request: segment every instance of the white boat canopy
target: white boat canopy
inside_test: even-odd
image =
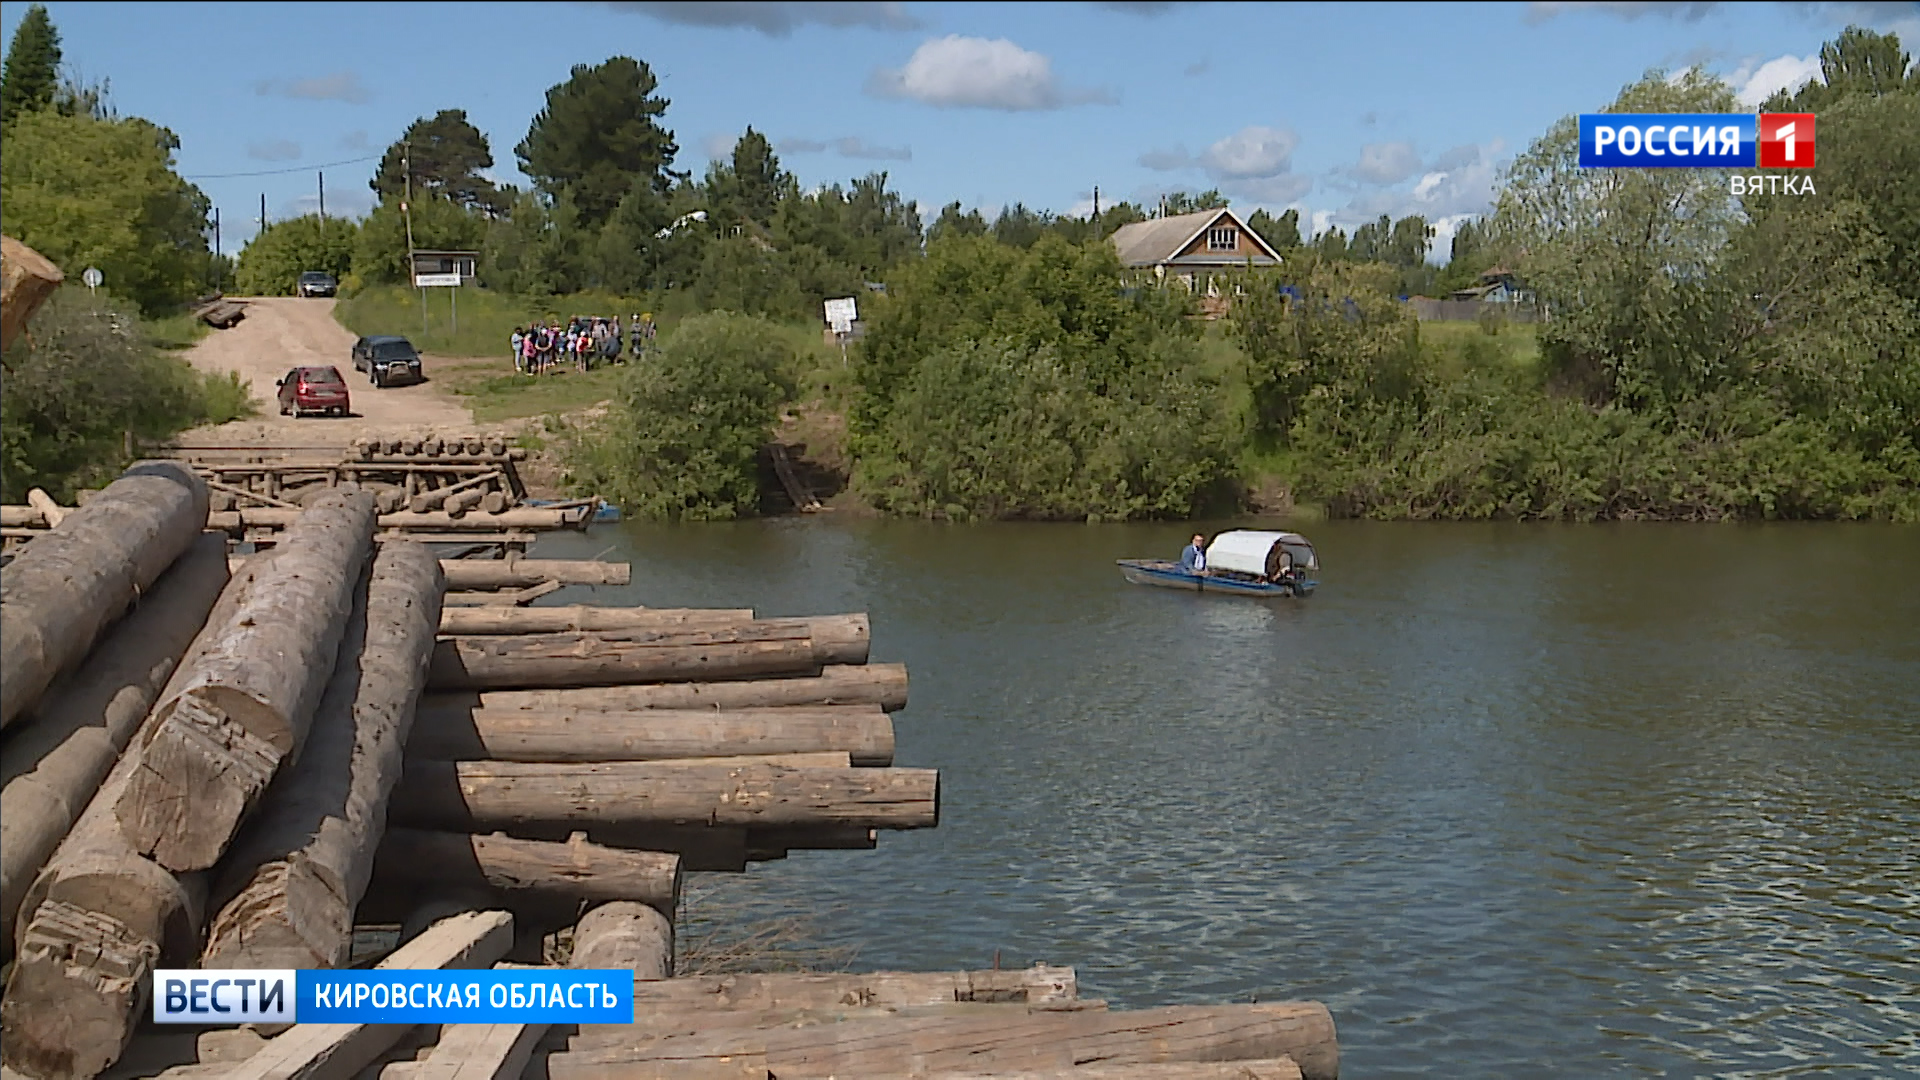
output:
[[[1243,530],[1232,530],[1220,534],[1213,539],[1206,552],[1206,567],[1210,570],[1226,570],[1262,576],[1270,575],[1278,569],[1280,555],[1283,551],[1291,555],[1294,566],[1307,570],[1318,569],[1311,543],[1301,535],[1288,532]]]

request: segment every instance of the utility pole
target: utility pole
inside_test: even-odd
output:
[[[325,201],[324,172],[317,172],[318,178],[318,205],[319,217],[323,236],[326,218]]]
[[[259,222],[260,230],[264,231],[268,223],[266,201],[266,196],[263,192],[260,197],[260,211]]]
[[[214,266],[214,287],[216,291],[223,291],[223,267],[221,241],[221,220],[219,206],[214,206],[213,211],[213,226],[215,257]]]
[[[1101,238],[1101,231],[1099,221],[1100,210],[1099,189],[1096,183],[1093,188],[1092,195],[1092,212],[1090,221],[1093,228],[1093,232],[1096,239]]]
[[[406,271],[411,279],[415,272],[415,247],[410,212],[411,190],[410,143],[403,140],[403,170],[405,187],[403,201],[401,207],[405,224],[408,249]],[[428,314],[426,290],[423,286],[420,290],[422,305],[422,335],[425,336],[428,330]]]

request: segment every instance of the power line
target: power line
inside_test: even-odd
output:
[[[375,154],[357,158],[314,165],[302,165],[278,169],[220,174],[203,174],[181,177],[187,180],[203,180],[253,177],[301,172],[377,160],[385,155]]]

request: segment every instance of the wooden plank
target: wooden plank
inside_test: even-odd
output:
[[[349,1080],[410,1031],[410,1025],[354,1024],[295,1024],[227,1074],[233,1080]],[[513,919],[506,911],[467,912],[441,920],[376,966],[383,969],[470,969],[488,966],[504,956],[513,944]]]
[[[393,1063],[380,1070],[380,1080],[517,1080],[526,1069],[535,1049],[549,1028],[546,1024],[460,1024],[443,1026],[439,1042],[425,1061]]]

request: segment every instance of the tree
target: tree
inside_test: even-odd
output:
[[[36,3],[30,6],[17,27],[0,70],[0,124],[8,124],[24,113],[45,109],[52,105],[59,87],[58,73],[62,57],[58,33],[43,5]]]
[[[1346,233],[1338,227],[1330,227],[1315,238],[1311,247],[1322,262],[1335,262],[1349,260],[1349,245]]]
[[[397,202],[382,202],[362,221],[356,236],[352,261],[352,273],[365,283],[409,282],[407,221]],[[411,207],[413,242],[418,250],[479,250],[487,233],[487,221],[448,199],[434,198],[417,200]]]
[[[681,323],[647,363],[627,368],[609,416],[571,454],[574,474],[583,483],[618,500],[626,515],[643,519],[676,521],[726,519],[755,513],[759,501],[758,460],[780,406],[792,393],[793,351],[781,329],[761,318],[724,312],[692,316]]]
[[[1177,216],[1183,214],[1225,208],[1229,206],[1229,200],[1216,189],[1210,189],[1197,195],[1183,191],[1176,191],[1163,196],[1160,216]]]
[[[412,190],[416,201],[432,197],[446,198],[465,208],[482,210],[494,215],[504,212],[508,202],[480,172],[493,166],[488,138],[469,122],[465,110],[451,109],[412,122],[401,138],[388,148],[369,187],[384,201],[399,202],[405,195],[410,166]]]
[[[1003,207],[992,226],[992,234],[999,242],[1021,248],[1031,247],[1054,223],[1053,214],[1031,210],[1017,202],[1011,206]]]
[[[1302,246],[1298,210],[1290,208],[1277,217],[1271,216],[1263,209],[1256,210],[1247,222],[1248,227],[1257,235],[1275,249],[1282,252]]]
[[[729,162],[710,165],[705,184],[713,213],[721,224],[754,226],[761,230],[769,230],[781,200],[797,195],[797,184],[792,176],[782,169],[778,158],[766,137],[749,126],[736,143]]]
[[[589,229],[604,223],[634,186],[646,185],[664,196],[677,176],[670,170],[677,151],[672,132],[659,125],[670,99],[654,96],[658,81],[645,63],[619,55],[595,67],[575,65],[568,80],[547,90],[546,105],[533,119],[526,138],[514,149],[522,170],[550,197],[568,194]]]
[[[1783,89],[1768,100],[1761,110],[1767,112],[1822,112],[1837,99],[1850,95],[1879,96],[1902,92],[1920,92],[1920,69],[1913,69],[1913,60],[1902,48],[1897,35],[1877,33],[1850,25],[1838,38],[1823,45],[1820,52],[1822,79],[1809,82],[1791,94]]]
[[[58,264],[74,280],[90,265],[102,270],[108,291],[129,298],[150,314],[196,296],[204,285],[210,259],[205,235],[210,204],[205,194],[175,173],[172,153],[179,141],[171,132],[138,118],[106,121],[44,109],[20,114],[7,129],[5,154],[0,154],[0,203],[4,203],[7,231]]]
[[[490,288],[527,296],[559,295],[578,291],[586,286],[586,248],[592,238],[580,228],[577,212],[564,194],[550,205],[539,193],[508,190],[502,193],[512,199],[507,217],[487,222],[479,273],[482,282]],[[606,235],[612,235],[616,225],[610,224]]]
[[[962,212],[962,203],[956,200],[943,207],[939,217],[929,229],[927,235],[929,243],[943,238],[987,235],[990,227],[978,209]]]
[[[236,286],[244,295],[293,295],[299,274],[310,271],[324,271],[340,278],[348,274],[360,225],[353,221],[307,215],[272,223],[255,235],[240,252],[236,270]]]

